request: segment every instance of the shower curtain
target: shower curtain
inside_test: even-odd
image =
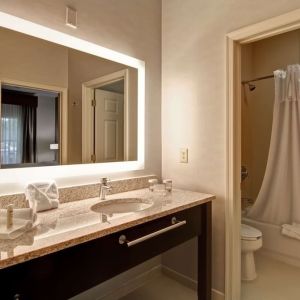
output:
[[[252,218],[265,222],[280,225],[286,223],[300,223],[300,108],[299,104],[300,98],[300,65],[288,65],[286,71],[282,70],[278,70],[274,72],[275,88],[275,99],[273,113],[273,120],[271,138],[267,164],[265,174],[260,191],[254,205],[250,210],[247,215]]]

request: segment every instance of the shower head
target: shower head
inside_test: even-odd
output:
[[[248,83],[248,87],[250,91],[251,91],[255,90],[256,86],[254,84]]]

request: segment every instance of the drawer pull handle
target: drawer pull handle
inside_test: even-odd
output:
[[[173,217],[172,220],[172,225],[169,226],[149,234],[136,239],[132,241],[128,241],[125,235],[121,235],[119,238],[119,244],[124,244],[125,242],[127,246],[130,247],[135,245],[152,238],[159,235],[177,228],[182,226],[186,224],[187,223],[186,220],[182,221],[177,221],[175,217]]]

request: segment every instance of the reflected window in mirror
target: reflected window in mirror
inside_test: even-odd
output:
[[[11,85],[2,85],[1,90],[1,168],[25,167],[39,165],[58,165],[60,160],[59,153],[59,99],[60,95],[56,92]]]

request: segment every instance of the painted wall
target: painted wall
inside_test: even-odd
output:
[[[242,102],[242,164],[248,167],[249,177],[243,182],[242,189],[242,197],[249,198],[255,200],[259,192],[263,179],[267,162],[271,135],[274,98],[274,79],[268,79],[255,82],[256,89],[251,91],[245,86]],[[242,49],[242,76],[243,80],[264,76],[272,74],[274,70],[281,69],[285,69],[288,64],[300,63],[300,31],[297,30],[247,45],[244,45]]]
[[[67,57],[68,53],[68,49],[64,47],[38,39],[16,32],[2,28],[0,28],[1,45],[0,50],[0,79],[7,79],[18,80],[31,83],[35,83],[63,87],[67,87],[68,83],[68,61]]]
[[[200,0],[162,0],[162,173],[163,177],[173,178],[176,186],[215,194],[217,198],[213,205],[213,288],[224,292],[225,248],[224,222],[226,149],[226,78],[226,34],[234,30],[295,9],[300,7],[299,0],[280,1],[238,0],[225,1],[215,0],[208,1]],[[172,254],[174,259],[168,260],[168,266],[176,270],[181,268],[180,254],[185,255],[187,263],[195,258],[195,246],[186,254],[184,247],[177,250],[177,255]],[[180,147],[189,147],[189,164],[178,163]]]
[[[137,58],[145,61],[146,65],[146,126],[145,131],[146,137],[145,170],[108,174],[112,178],[121,178],[129,176],[137,176],[147,174],[154,174],[161,175],[161,59],[161,0],[142,1],[138,0],[88,0],[84,1],[76,0],[67,2],[78,10],[78,29],[74,30],[64,25],[65,21],[65,2],[60,0],[14,0],[0,2],[0,10],[84,39]],[[100,174],[82,177],[79,170],[75,177],[69,178],[56,178],[59,186],[65,186],[95,182],[104,174]],[[12,183],[4,186],[6,192],[22,191],[23,187]]]

